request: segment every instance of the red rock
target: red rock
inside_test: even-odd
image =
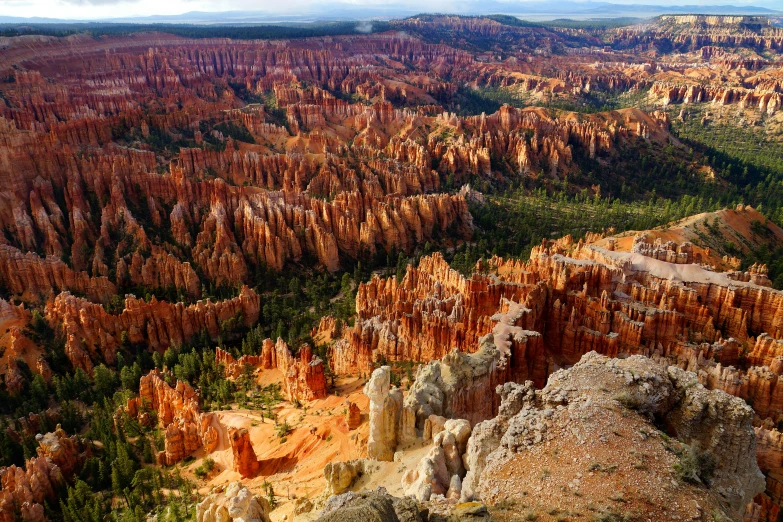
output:
[[[55,500],[59,489],[65,486],[69,480],[85,461],[87,454],[79,440],[66,435],[59,426],[54,432],[36,436],[39,445],[37,449],[38,457],[34,457],[26,461],[24,469],[16,466],[0,468],[0,522],[15,522],[14,513],[16,507],[21,507],[26,520],[45,522],[43,505],[45,501],[51,502]]]
[[[212,426],[213,418],[212,413],[200,413],[199,395],[186,383],[177,380],[175,387],[169,386],[159,371],[155,370],[140,378],[139,397],[130,399],[126,407],[127,413],[133,418],[137,418],[145,425],[148,421],[149,417],[145,410],[155,411],[159,426],[164,429],[164,438],[165,449],[157,456],[160,463],[168,465],[175,464],[203,446],[208,454],[215,448],[218,441],[217,430]]]
[[[60,294],[47,306],[46,315],[51,324],[59,326],[66,335],[66,352],[74,366],[91,372],[93,354],[100,350],[104,360],[110,363],[114,362],[122,335],[125,331],[131,343],[143,343],[154,349],[162,350],[171,345],[184,343],[203,330],[214,340],[221,334],[221,324],[225,321],[238,317],[248,326],[257,322],[260,306],[260,297],[252,290],[244,286],[238,297],[224,301],[214,302],[210,300],[200,301],[193,305],[158,301],[154,298],[149,302],[126,295],[124,310],[118,315],[111,315],[101,306],[66,293]]]
[[[348,400],[347,405],[345,419],[349,429],[353,430],[358,428],[362,422],[362,415],[360,410],[356,404]]]
[[[313,400],[326,397],[327,387],[323,360],[313,356],[311,347],[305,343],[300,349],[296,357],[292,356],[289,347],[282,339],[278,338],[277,343],[273,345],[271,339],[264,339],[262,353],[258,355],[244,355],[238,360],[220,348],[216,348],[216,362],[223,365],[226,370],[226,375],[232,378],[237,378],[243,373],[246,364],[255,368],[270,369],[279,369],[284,376],[283,389],[288,400],[293,401]]]
[[[229,435],[233,456],[233,470],[239,472],[242,478],[252,478],[256,476],[259,470],[260,465],[250,440],[248,431],[243,428],[230,428]]]

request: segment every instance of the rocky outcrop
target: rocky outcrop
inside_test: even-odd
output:
[[[642,354],[695,373],[707,389],[720,389],[748,401],[761,419],[768,419],[772,427],[783,419],[783,397],[777,390],[781,371],[779,341],[783,331],[783,295],[779,291],[696,265],[678,262],[675,256],[653,254],[656,250],[623,253],[565,239],[534,248],[528,262],[492,259],[478,265],[473,276],[467,279],[449,268],[438,255],[423,258],[418,268],[409,267],[403,280],[375,278],[358,289],[356,322],[332,347],[332,360],[338,373],[368,372],[377,361],[419,361],[423,363],[398,415],[397,443],[422,434],[428,441],[447,417],[464,418],[476,423],[498,415],[500,397],[488,400],[497,385],[531,379],[536,387],[543,387],[548,376],[560,367],[576,364],[584,354],[594,351],[612,357]],[[677,252],[676,248],[659,245],[660,252]]]
[[[350,430],[355,430],[361,425],[362,421],[362,415],[361,411],[358,406],[354,402],[348,401],[346,408],[345,420],[347,425]]]
[[[219,487],[214,490],[196,506],[196,522],[269,522],[271,509],[267,500],[260,496],[254,494],[240,482],[234,482],[225,487]]]
[[[326,480],[326,493],[328,496],[339,495],[347,491],[353,484],[364,472],[364,460],[353,460],[345,462],[329,462],[324,469],[324,476]]]
[[[429,519],[427,511],[412,499],[408,497],[398,498],[389,495],[383,487],[373,491],[364,491],[360,493],[350,492],[334,496],[328,499],[317,521],[322,522],[355,521],[394,522],[424,522]]]
[[[480,423],[474,427],[464,461],[469,470],[463,486],[463,497],[478,496],[487,501],[502,497],[511,482],[503,482],[501,470],[528,455],[534,455],[538,446],[560,437],[559,441],[573,437],[592,424],[590,411],[594,410],[615,423],[618,433],[622,428],[623,408],[633,410],[634,421],[649,425],[648,414],[661,419],[672,437],[714,460],[712,473],[686,478],[709,483],[709,492],[726,504],[726,513],[733,519],[740,518],[751,499],[764,489],[764,481],[756,463],[755,452],[756,441],[751,425],[753,411],[744,402],[719,391],[710,391],[698,384],[696,375],[673,367],[666,368],[644,357],[634,356],[624,360],[616,360],[590,353],[572,368],[554,373],[543,390],[535,391],[528,385],[507,384],[499,389],[504,399],[498,418]],[[561,430],[567,426],[571,436]]]
[[[636,253],[671,263],[680,264],[700,263],[700,258],[694,257],[693,246],[690,242],[684,242],[679,245],[672,241],[662,242],[660,238],[656,238],[653,244],[648,242],[646,237],[640,234],[634,237],[634,239],[631,251]]]
[[[496,401],[487,399],[495,387],[508,379],[508,361],[497,348],[494,342],[494,337],[490,335],[482,339],[480,350],[472,354],[466,354],[455,350],[440,360],[421,366],[417,372],[415,381],[404,400],[404,406],[414,411],[416,428],[424,431],[426,422],[433,416],[443,416],[447,418],[468,418],[472,423],[492,417],[497,409]]]
[[[142,424],[148,424],[151,418],[149,412],[155,412],[158,424],[164,431],[164,450],[157,455],[158,462],[167,465],[173,465],[203,447],[207,453],[211,452],[218,444],[218,433],[213,424],[213,414],[200,412],[199,397],[189,384],[177,380],[173,387],[166,382],[165,378],[173,379],[172,375],[161,373],[156,369],[141,378],[139,388],[139,396],[128,401],[126,411],[130,417],[139,419]]]
[[[465,477],[465,469],[463,465],[463,458],[471,431],[471,424],[465,419],[450,419],[444,423],[443,429],[438,431],[433,437],[433,445],[429,453],[419,463],[417,467],[406,472],[402,478],[402,487],[406,496],[412,496],[421,501],[429,501],[433,495],[444,495],[450,503],[455,504],[459,502],[462,490],[462,481]]]
[[[233,457],[233,469],[240,474],[242,478],[254,478],[257,474],[260,467],[260,463],[257,458],[251,442],[247,429],[243,428],[230,428],[229,435]]]

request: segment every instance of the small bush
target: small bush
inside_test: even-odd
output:
[[[680,457],[680,461],[673,466],[679,479],[689,483],[698,484],[709,486],[717,465],[716,458],[710,450],[702,451],[693,444],[685,449]]]
[[[278,437],[284,438],[290,433],[292,429],[290,425],[285,421],[276,426],[275,430]]]
[[[202,478],[206,477],[214,468],[215,463],[214,460],[208,457],[202,463],[194,472],[198,478]]]
[[[607,512],[601,512],[594,515],[593,518],[594,522],[626,522],[632,520],[633,518],[630,514],[612,511]]]

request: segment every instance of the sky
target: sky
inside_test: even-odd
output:
[[[271,13],[290,14],[301,14],[311,8],[316,8],[321,12],[330,5],[336,4],[333,0],[137,0],[0,0],[0,15],[26,17],[40,17],[74,19],[102,19],[124,17],[158,15],[173,15],[193,11],[210,11],[215,12],[237,10],[266,11]],[[347,7],[372,6],[376,7],[393,6],[413,9],[417,12],[451,12],[452,0],[342,0],[339,2]],[[678,5],[684,3],[699,5],[751,5],[779,9],[779,0],[688,0],[684,2],[673,0],[607,0],[612,3],[631,4]],[[524,6],[526,0],[508,0],[509,12],[513,12],[516,6]],[[480,0],[475,1],[480,6]]]

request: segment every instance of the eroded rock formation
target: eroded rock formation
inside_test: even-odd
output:
[[[338,495],[343,493],[349,489],[359,476],[360,477],[364,471],[364,461],[360,460],[354,460],[345,462],[329,462],[324,469],[324,476],[327,482],[326,491],[327,495]]]
[[[463,458],[471,432],[471,424],[465,419],[449,419],[444,423],[443,428],[432,437],[433,445],[427,456],[420,461],[417,467],[406,472],[402,479],[402,487],[406,496],[412,496],[421,501],[428,501],[434,495],[444,495],[450,503],[456,504],[461,499],[462,481],[465,477],[465,468],[463,464]]]
[[[196,506],[196,522],[269,522],[271,509],[267,500],[260,496],[254,494],[240,482],[233,482],[223,489],[219,487],[212,492]]]
[[[357,429],[361,425],[362,421],[362,416],[361,411],[357,405],[353,402],[349,401],[348,400],[346,408],[346,413],[345,417],[346,423],[350,430]]]
[[[244,355],[237,360],[229,353],[219,348],[216,349],[216,363],[224,365],[227,376],[235,378],[241,375],[247,364],[256,369],[277,369],[283,374],[284,378],[283,384],[286,397],[291,401],[306,401],[324,398],[327,392],[327,387],[324,364],[320,358],[313,355],[311,347],[307,344],[301,346],[296,356],[292,355],[287,343],[279,337],[276,343],[272,343],[271,339],[264,339],[262,347],[262,353],[258,355]]]
[[[410,267],[401,282],[376,278],[361,286],[357,295],[357,320],[332,347],[334,366],[341,373],[367,372],[379,360],[423,362],[400,411],[391,404],[389,427],[370,438],[386,457],[397,442],[422,434],[427,441],[435,436],[448,417],[464,418],[476,423],[497,416],[501,399],[488,400],[489,392],[501,383],[532,381],[536,387],[543,387],[549,375],[560,367],[574,365],[590,350],[612,357],[641,354],[695,373],[700,383],[709,389],[721,389],[752,404],[758,418],[774,426],[783,418],[783,399],[778,397],[783,317],[783,293],[701,267],[634,252],[619,252],[564,239],[534,248],[529,262],[494,259],[479,264],[473,277],[466,278],[453,271],[437,255],[423,259],[418,268]],[[777,498],[775,472],[766,470],[771,489],[755,500],[768,514]],[[438,487],[448,492],[450,478],[443,476]],[[376,391],[378,405],[388,399]],[[468,480],[461,488],[472,489]]]
[[[54,432],[36,436],[38,457],[33,457],[26,462],[24,468],[13,466],[6,468],[0,468],[0,521],[5,522],[14,522],[17,508],[24,521],[47,521],[44,511],[44,501],[55,501],[59,490],[78,472],[86,457],[85,448],[79,439],[67,436],[59,426]]]
[[[118,315],[109,314],[102,306],[74,296],[67,292],[59,295],[47,306],[46,315],[49,321],[60,328],[66,337],[66,354],[75,367],[91,372],[94,358],[99,354],[108,364],[116,361],[116,353],[125,335],[127,342],[143,344],[154,349],[164,349],[170,346],[184,343],[204,330],[212,339],[217,339],[225,322],[237,319],[249,327],[257,321],[260,308],[260,297],[248,287],[242,287],[238,297],[222,301],[214,302],[208,299],[191,305],[159,301],[153,297],[149,302],[130,296],[126,296],[124,310]]]
[[[260,465],[250,439],[249,432],[244,428],[231,428],[229,431],[229,437],[231,445],[233,457],[233,469],[239,473],[244,478],[254,478],[258,472]]]
[[[390,390],[390,369],[387,365],[375,370],[364,388],[364,394],[370,398],[369,427],[369,436],[367,446],[367,454],[369,458],[384,461],[392,461],[397,444],[403,398],[401,390],[395,387]]]
[[[166,375],[156,369],[141,378],[139,388],[139,397],[130,399],[126,407],[127,414],[134,418],[138,418],[144,425],[152,421],[149,412],[155,412],[159,426],[164,430],[165,448],[156,456],[159,463],[169,465],[175,464],[202,447],[209,453],[215,448],[218,442],[218,432],[213,424],[214,420],[212,413],[201,413],[198,394],[190,385]],[[165,377],[172,379],[177,383],[172,387],[166,382]]]

